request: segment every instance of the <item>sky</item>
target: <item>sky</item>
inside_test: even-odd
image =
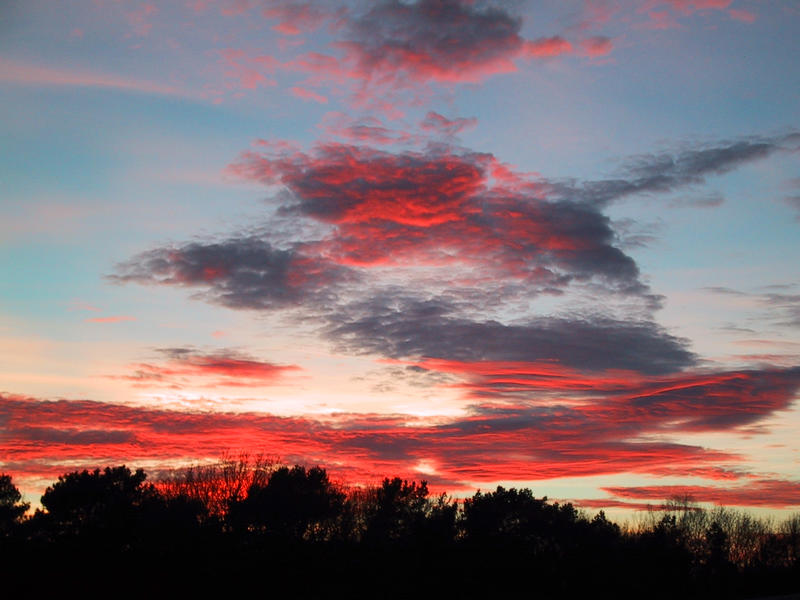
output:
[[[433,489],[461,495],[503,484],[622,516],[677,496],[782,516],[800,509],[800,153],[800,8],[794,0],[574,0],[570,1],[398,0],[201,0],[164,2],[132,0],[9,0],[0,6],[0,468],[33,500],[62,472],[123,463],[153,472],[245,452],[326,468],[337,481],[364,485],[392,475],[428,481]]]

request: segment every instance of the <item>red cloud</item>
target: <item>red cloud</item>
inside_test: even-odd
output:
[[[246,152],[228,169],[236,175],[270,185],[281,184],[291,191],[294,204],[284,206],[285,210],[338,226],[329,238],[322,241],[316,252],[342,265],[359,266],[390,264],[446,265],[456,263],[488,270],[484,273],[471,273],[470,277],[495,277],[499,273],[554,289],[565,285],[579,272],[607,273],[610,279],[638,277],[633,261],[612,245],[615,238],[606,218],[588,204],[546,202],[547,186],[510,173],[489,154],[455,153],[446,149],[393,154],[355,145],[327,144],[308,154],[298,151]]]
[[[420,84],[431,82],[456,83],[481,81],[493,75],[517,71],[515,61],[522,58],[548,58],[573,52],[572,43],[560,36],[544,37],[529,41],[520,35],[522,20],[500,7],[486,7],[460,0],[417,0],[413,2],[384,0],[369,5],[365,11],[341,11],[331,18],[340,31],[340,39],[332,45],[342,53],[337,57],[311,53],[287,64],[288,68],[309,73],[308,85],[318,85],[324,80],[332,80],[340,85],[349,80],[361,82],[363,86],[356,94],[357,101],[375,107],[376,97],[391,97],[394,91],[406,89],[421,91]],[[296,29],[290,22],[279,26],[284,33],[295,33]],[[607,43],[602,49],[611,50]]]
[[[777,411],[789,408],[800,386],[800,369],[780,369],[699,374],[688,373],[662,377],[646,377],[636,373],[619,371],[584,373],[554,363],[490,362],[468,362],[430,359],[417,363],[422,368],[467,376],[467,381],[458,385],[474,397],[516,399],[523,402],[536,397],[550,403],[552,399],[567,396],[578,404],[570,410],[608,428],[609,435],[619,435],[618,428],[645,433],[668,430],[679,431],[701,431],[724,430],[749,425]]]
[[[606,492],[622,498],[664,500],[674,497],[689,497],[698,502],[714,503],[719,505],[782,508],[800,507],[800,481],[793,481],[782,479],[758,479],[749,481],[747,485],[723,488],[711,486],[693,485],[622,487],[601,488]]]
[[[365,414],[310,418],[251,413],[244,414],[170,411],[81,401],[45,401],[12,396],[0,397],[0,413],[4,418],[5,468],[26,472],[27,467],[43,461],[52,465],[53,474],[65,466],[121,462],[186,461],[218,456],[230,449],[278,455],[289,461],[349,466],[340,470],[344,478],[363,481],[393,473],[412,474],[420,462],[430,466],[429,480],[458,489],[480,482],[543,479],[625,473],[682,476],[691,475],[720,480],[738,479],[746,473],[722,467],[742,460],[736,455],[673,442],[648,440],[648,433],[695,429],[698,423],[709,429],[725,429],[763,417],[789,405],[800,382],[797,370],[648,378],[627,383],[622,376],[608,380],[596,377],[597,390],[585,390],[574,373],[540,367],[535,374],[541,382],[550,377],[564,381],[561,396],[474,406],[471,415],[419,424],[419,419]],[[607,489],[622,498],[663,498],[687,492],[704,501],[773,506],[786,505],[784,497],[800,483],[759,481],[754,486],[727,492],[720,488],[693,486]],[[167,376],[201,373],[226,378],[269,379],[282,368],[249,359],[202,355],[174,348],[172,371],[165,370]],[[497,365],[483,365],[482,374],[500,370]],[[519,375],[519,366],[503,369],[510,375]],[[693,390],[690,402],[684,391]]]
[[[86,401],[44,401],[13,396],[0,396],[0,412],[4,417],[4,468],[23,479],[48,474],[53,476],[69,468],[122,462],[155,464],[218,457],[227,450],[245,450],[279,456],[288,461],[329,465],[349,481],[372,480],[393,473],[414,476],[416,466],[422,461],[435,471],[425,478],[454,489],[476,482],[542,479],[627,472],[652,472],[669,465],[704,466],[737,457],[696,447],[660,442],[630,442],[593,439],[593,424],[551,411],[521,418],[515,414],[485,414],[428,426],[410,425],[399,417],[390,418],[373,415],[342,415],[321,420],[279,417],[253,413],[240,414],[167,411]]]
[[[551,57],[572,52],[573,48],[571,43],[559,36],[547,38],[540,38],[536,40],[527,41],[524,46],[524,55],[539,58]]]
[[[133,374],[114,378],[119,378],[134,382],[140,387],[163,386],[178,389],[187,385],[210,387],[220,386],[235,387],[258,387],[277,383],[288,373],[301,370],[297,365],[281,365],[257,360],[244,354],[231,351],[220,351],[213,353],[201,353],[192,349],[182,348],[172,348],[161,351],[169,359],[162,364],[141,363],[134,366],[135,370]]]

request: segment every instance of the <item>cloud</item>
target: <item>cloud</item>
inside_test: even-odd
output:
[[[264,4],[262,15],[269,19],[276,19],[280,22],[271,28],[284,35],[295,36],[303,33],[312,32],[327,22],[335,21],[343,17],[346,11],[344,6],[334,9],[317,2],[289,0],[267,0]]]
[[[305,152],[290,145],[260,143],[229,167],[229,172],[272,188],[272,203],[281,225],[266,223],[262,235],[155,248],[119,265],[112,281],[196,287],[206,299],[232,308],[266,310],[293,308],[312,316],[335,346],[348,352],[391,358],[434,358],[443,360],[540,362],[550,360],[565,368],[595,371],[615,369],[652,375],[673,373],[697,364],[686,342],[663,329],[651,317],[661,300],[642,282],[636,262],[619,247],[619,237],[610,219],[600,211],[608,203],[631,194],[669,192],[797,144],[797,134],[696,147],[669,154],[640,155],[625,163],[618,179],[582,182],[557,182],[517,173],[491,155],[439,144],[417,151],[388,152],[365,146],[329,143]],[[604,308],[551,316],[518,315],[512,323],[506,311],[539,295],[556,296],[570,292],[605,298]],[[429,112],[429,126],[455,130],[464,124]],[[793,300],[774,293],[768,301],[779,304],[791,323]],[[276,229],[295,232],[279,247],[267,241]],[[382,135],[379,124],[369,121],[367,135]],[[614,316],[611,301],[622,303]],[[315,223],[315,231],[302,228]]]
[[[324,73],[329,77],[358,79],[373,89],[393,89],[416,88],[428,82],[449,83],[479,82],[493,75],[517,71],[515,60],[526,58],[544,59],[574,52],[573,44],[559,35],[528,40],[521,36],[522,18],[511,14],[504,5],[464,0],[419,0],[408,2],[397,0],[382,0],[372,3],[364,3],[362,8],[339,14],[337,23],[342,23],[340,37],[333,45],[344,53],[340,60],[329,56],[328,71],[315,69],[318,75]],[[611,49],[611,45],[598,41],[589,41],[587,48],[606,55]]]
[[[53,476],[70,468],[125,462],[136,465],[197,460],[221,456],[227,449],[260,452],[294,462],[325,465],[350,482],[372,481],[391,474],[414,476],[420,460],[431,466],[433,483],[463,489],[478,482],[523,481],[620,473],[679,474],[695,473],[713,479],[731,480],[747,472],[720,469],[721,465],[741,464],[741,457],[732,454],[648,437],[649,433],[676,431],[674,423],[684,417],[689,431],[708,414],[718,415],[707,423],[723,429],[750,420],[737,416],[743,411],[764,417],[789,404],[798,387],[800,376],[797,369],[722,374],[695,377],[691,384],[704,387],[705,396],[681,397],[671,405],[662,397],[676,382],[646,382],[644,393],[612,392],[599,403],[552,400],[542,404],[479,404],[466,416],[431,419],[428,423],[401,415],[349,414],[290,418],[261,413],[221,413],[167,410],[76,400],[51,401],[0,394],[0,420],[4,450],[2,468],[21,477],[46,474]],[[199,360],[194,349],[177,348],[164,353],[204,370],[207,356]],[[718,399],[732,380],[751,382],[736,402]],[[640,497],[644,493],[622,489],[609,492],[620,497]],[[219,367],[228,374],[229,364]],[[748,397],[747,407],[740,397]],[[727,412],[734,418],[719,416]]]
[[[763,296],[762,301],[774,316],[777,325],[788,327],[800,327],[800,294],[791,294],[771,293]]]
[[[374,117],[365,117],[354,119],[340,112],[332,112],[327,114],[323,120],[322,127],[327,134],[331,136],[344,139],[351,143],[384,146],[419,141],[419,137],[409,132],[387,127],[384,122]]]
[[[126,18],[135,35],[142,37],[148,36],[153,26],[150,20],[152,16],[158,13],[158,9],[155,5],[148,3],[141,3],[134,9],[125,13]]]
[[[424,120],[419,124],[422,130],[450,137],[457,135],[466,129],[474,128],[477,123],[477,119],[473,118],[459,118],[449,119],[433,111],[429,111]]]
[[[740,166],[765,158],[777,152],[796,151],[800,148],[800,133],[792,132],[776,136],[753,136],[736,141],[718,143],[714,145],[701,146],[670,153],[646,154],[635,156],[627,160],[617,178],[573,183],[551,183],[553,196],[580,200],[603,205],[634,195],[672,192],[683,187],[705,183],[706,177],[728,173]]]
[[[331,144],[319,146],[310,154],[296,151],[245,152],[229,170],[242,177],[269,185],[283,184],[291,195],[277,197],[282,212],[337,226],[332,235],[323,241],[325,256],[343,265],[362,267],[393,264],[464,265],[491,270],[491,277],[525,280],[544,289],[561,289],[572,281],[600,280],[619,292],[642,296],[647,294],[634,261],[615,246],[615,233],[608,218],[588,203],[566,200],[548,201],[551,185],[527,181],[504,168],[489,154],[453,151],[445,146],[420,152],[389,153],[362,146]]]
[[[622,498],[664,500],[679,496],[690,496],[694,501],[713,503],[720,505],[774,508],[791,508],[800,506],[800,482],[783,479],[757,479],[748,481],[746,485],[722,488],[715,486],[693,485],[665,485],[630,487],[608,487],[602,489],[608,493]]]
[[[654,374],[675,371],[694,363],[694,356],[687,350],[685,340],[674,337],[652,322],[618,321],[597,317],[591,319],[535,318],[523,324],[508,325],[493,321],[478,321],[450,316],[451,308],[441,302],[393,298],[375,298],[344,308],[337,321],[328,328],[326,335],[342,349],[352,352],[399,358],[417,357],[442,358],[464,361],[532,361],[551,360],[568,367],[591,370],[622,369]]]
[[[670,505],[663,503],[639,502],[631,502],[606,498],[593,498],[589,499],[574,499],[570,502],[580,507],[588,509],[596,509],[619,508],[638,511],[668,511],[675,508]],[[702,510],[698,507],[689,507],[688,510],[695,511]]]
[[[594,57],[604,56],[610,54],[613,49],[613,42],[610,38],[603,36],[593,36],[582,40],[581,45],[584,52],[588,55]]]
[[[731,19],[750,24],[754,22],[757,17],[753,12],[744,9],[730,8],[732,0],[652,0],[639,8],[638,12],[647,12],[650,19],[648,26],[653,28],[662,29],[680,27],[679,22],[675,19],[676,15],[684,18],[691,17],[696,14],[707,15],[715,11],[725,12]]]
[[[136,321],[135,317],[131,316],[122,315],[118,316],[100,317],[93,318],[89,318],[85,319],[85,322],[94,323],[114,323],[128,321]]]
[[[219,51],[225,66],[225,76],[238,81],[238,87],[248,90],[254,90],[261,86],[267,85],[272,86],[277,84],[276,80],[266,77],[264,73],[273,74],[280,65],[279,61],[270,55],[262,55],[252,56],[240,49],[225,48]]]
[[[8,59],[0,58],[0,81],[10,84],[51,87],[82,87],[110,89],[161,96],[188,98],[193,97],[189,93],[176,87],[155,82],[132,79],[99,72],[61,68],[56,68]]]
[[[526,56],[540,58],[552,57],[572,52],[573,48],[571,43],[559,36],[541,38],[525,42],[524,47],[524,53]]]
[[[757,18],[756,14],[752,12],[746,10],[740,9],[730,9],[728,12],[729,16],[734,19],[742,22],[750,24],[754,22]]]
[[[328,103],[328,98],[324,96],[312,91],[302,87],[294,86],[290,90],[294,96],[306,100],[311,100],[319,103],[326,104]]]
[[[712,287],[702,288],[716,294],[742,298],[751,300],[754,305],[761,308],[760,313],[753,320],[770,323],[774,326],[783,327],[800,327],[800,293],[789,293],[793,286],[770,286],[766,289],[786,289],[786,292],[778,291],[763,293],[749,293],[725,287]]]
[[[795,221],[800,221],[800,195],[795,196],[788,196],[784,198],[785,203],[793,209],[797,213],[795,217]]]
[[[375,4],[366,12],[350,20],[345,30],[345,40],[339,44],[357,65],[358,71],[364,79],[391,77],[393,72],[417,81],[433,80],[444,81],[476,81],[490,74],[507,72],[515,70],[512,60],[520,51],[524,43],[519,34],[521,20],[498,8],[482,8],[478,5],[454,0],[420,0],[410,3],[404,3],[397,0],[385,0]]]
[[[711,193],[704,195],[689,197],[680,197],[674,199],[669,202],[669,207],[681,207],[704,208],[715,208],[722,205],[726,199],[718,192],[711,192]]]
[[[172,389],[179,389],[187,387],[261,387],[282,382],[287,374],[301,370],[297,365],[283,365],[259,360],[248,354],[236,350],[224,349],[211,352],[202,352],[191,347],[161,348],[157,351],[167,360],[159,364],[141,363],[133,365],[134,371],[131,375],[111,377],[129,381],[140,387],[168,387]]]
[[[129,282],[206,288],[205,298],[231,308],[248,309],[272,309],[295,305],[312,299],[323,302],[335,296],[336,285],[345,281],[353,281],[353,274],[344,267],[327,263],[321,257],[304,255],[301,251],[277,248],[256,237],[230,238],[218,243],[193,242],[180,246],[159,248],[144,252],[117,266],[116,273],[109,276],[109,280],[121,283]]]

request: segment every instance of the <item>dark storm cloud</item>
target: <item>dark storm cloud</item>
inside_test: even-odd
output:
[[[624,369],[650,374],[673,372],[695,363],[695,357],[687,348],[687,342],[670,334],[652,321],[621,321],[600,317],[588,319],[534,318],[523,324],[508,325],[494,321],[479,321],[452,316],[446,303],[435,300],[373,298],[366,302],[345,308],[327,330],[327,336],[345,350],[356,353],[380,355],[395,358],[421,357],[444,358],[466,361],[537,361],[555,360],[568,367],[591,370]]]

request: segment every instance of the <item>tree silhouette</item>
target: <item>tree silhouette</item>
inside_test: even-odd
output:
[[[0,535],[10,531],[12,527],[20,522],[23,516],[30,506],[30,503],[21,502],[22,495],[13,483],[10,475],[4,474],[0,474]]]
[[[425,522],[434,508],[428,498],[429,494],[426,481],[412,483],[396,477],[392,479],[385,478],[380,486],[369,491],[363,499],[364,523],[364,538],[372,542],[398,540],[404,539],[424,529]]]
[[[478,542],[489,541],[493,539],[512,540],[523,540],[543,548],[562,536],[569,536],[580,516],[572,504],[547,503],[547,496],[540,499],[535,498],[529,489],[518,490],[514,488],[508,489],[498,486],[495,492],[485,493],[479,492],[464,502],[462,529],[466,538]]]
[[[154,487],[145,483],[146,475],[141,468],[132,473],[125,465],[116,467],[107,467],[103,470],[73,472],[60,476],[57,482],[47,488],[41,499],[42,506],[48,511],[45,515],[37,514],[40,520],[44,520],[62,535],[98,538],[114,545],[127,544],[139,534],[142,508],[149,501],[154,501],[159,497]]]
[[[269,475],[266,484],[252,484],[245,499],[231,506],[230,519],[236,528],[265,533],[282,539],[323,539],[329,534],[331,521],[342,513],[345,496],[329,479],[325,469],[316,466],[306,470],[303,466],[279,467]]]

